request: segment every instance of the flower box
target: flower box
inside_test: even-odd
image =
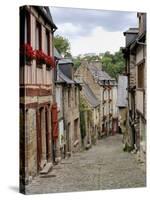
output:
[[[32,64],[32,60],[35,59],[36,59],[37,67],[38,67],[42,68],[42,64],[46,64],[46,68],[49,69],[54,68],[55,66],[55,62],[54,58],[46,54],[41,50],[33,50],[33,49],[30,44],[23,44],[22,46],[21,44],[20,51],[20,59],[21,65],[28,64],[26,65],[30,65]]]
[[[31,65],[33,59],[35,59],[35,52],[31,46],[30,44],[24,44],[20,46],[20,60],[21,64],[25,64],[24,63],[28,65]]]
[[[49,68],[54,68],[55,67],[55,63],[54,59],[50,56],[47,55],[40,50],[36,50],[36,54],[35,52],[36,56],[36,60],[38,65],[45,64],[46,64],[46,67]]]

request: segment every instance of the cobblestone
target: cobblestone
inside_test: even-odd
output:
[[[53,169],[45,178],[39,176],[34,179],[30,185],[26,186],[26,193],[29,194],[50,193],[59,192],[86,191],[92,190],[113,189],[125,188],[146,187],[146,173],[145,166],[138,163],[136,159],[134,154],[123,152],[122,147],[122,135],[118,135],[112,136],[98,141],[98,144],[94,146],[89,150],[78,153],[73,154],[73,156],[68,159],[62,160],[60,164],[56,165]]]

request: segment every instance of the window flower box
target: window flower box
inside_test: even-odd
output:
[[[43,63],[44,65],[45,63],[45,54],[40,50],[36,50],[35,52],[36,58],[36,62],[38,67],[41,67]]]
[[[55,63],[54,59],[50,56],[46,55],[45,53],[40,50],[36,50],[36,60],[38,65],[45,64],[46,64],[46,67],[49,68],[54,68],[55,67]]]
[[[20,46],[20,60],[21,64],[25,64],[24,63],[28,65],[31,65],[32,60],[35,59],[35,52],[30,44],[24,44]]]
[[[52,68],[56,67],[55,66],[55,61],[52,57],[47,55],[45,58],[45,62],[47,66],[47,67]]]

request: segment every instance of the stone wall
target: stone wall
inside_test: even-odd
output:
[[[30,177],[34,177],[36,175],[37,171],[37,147],[36,126],[36,110],[34,109],[28,109],[25,114],[26,115],[25,124],[25,143],[26,147],[25,152],[25,165],[26,177],[28,180],[30,175]]]
[[[80,129],[80,125],[79,106],[79,90],[78,86],[72,85],[71,85],[67,87],[65,86],[64,85],[62,89],[63,91],[63,100],[64,116],[64,120],[65,136],[65,142],[69,147],[70,154],[73,152],[79,151],[81,147],[81,140]],[[75,92],[76,90],[76,94],[75,96]],[[76,99],[75,101],[75,97],[76,95]],[[68,137],[67,135],[68,133]]]

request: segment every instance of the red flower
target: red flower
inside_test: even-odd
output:
[[[46,54],[39,50],[36,50],[36,60],[41,63],[44,64],[48,65],[49,67],[54,68],[55,67],[55,63],[54,59],[50,56],[46,55]]]
[[[45,60],[46,58],[45,62],[46,60],[46,64],[52,68],[56,67],[55,66],[55,62],[54,59],[50,56],[46,56]]]
[[[21,44],[20,51],[20,55],[23,56],[24,56],[29,59],[32,60],[35,58],[35,52],[30,45],[31,44],[23,44],[22,46]]]
[[[45,64],[45,54],[40,50],[36,50],[35,52],[36,56],[36,60],[41,63],[44,64]]]
[[[48,67],[53,68],[55,67],[55,61],[53,57],[47,55],[43,52],[40,50],[33,50],[33,48],[29,45],[31,44],[23,44],[22,46],[21,44],[20,51],[20,55],[23,57],[25,57],[30,60],[36,59],[38,63],[42,64],[46,64]]]

